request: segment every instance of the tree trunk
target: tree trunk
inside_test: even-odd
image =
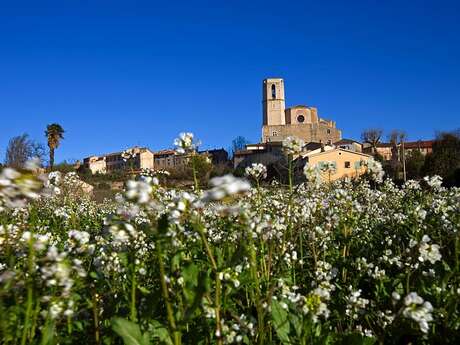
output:
[[[54,148],[50,148],[49,155],[50,153],[50,170],[52,170],[54,166],[54,157],[55,151],[54,153]]]

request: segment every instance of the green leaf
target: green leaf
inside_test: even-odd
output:
[[[203,296],[210,291],[210,280],[209,276],[210,272],[200,272],[198,280],[198,286],[195,287],[193,291],[187,291],[189,292],[184,291],[184,294],[189,296],[188,302],[190,306],[186,308],[185,319],[191,318],[196,310],[199,310],[201,305]]]
[[[149,345],[150,343],[149,338],[147,333],[143,335],[141,332],[139,325],[131,321],[121,318],[114,318],[112,321],[112,327],[113,331],[119,335],[123,340],[125,345]]]
[[[151,293],[151,291],[145,287],[141,286],[137,286],[137,287],[139,290],[140,291],[144,294],[147,295]]]
[[[290,329],[290,325],[288,319],[288,315],[287,311],[282,308],[280,303],[276,300],[273,300],[271,305],[273,324],[279,339],[280,339],[283,344],[292,344],[289,337]]]
[[[171,266],[173,271],[176,271],[180,269],[180,266],[182,257],[182,253],[180,250],[179,252],[175,254],[171,260]]]
[[[302,319],[298,316],[294,314],[291,313],[289,316],[290,322],[291,325],[293,326],[295,331],[298,338],[300,338],[302,334]]]
[[[159,340],[161,344],[172,345],[173,345],[173,343],[171,337],[170,337],[168,329],[158,321],[155,320],[150,323],[152,327],[152,330],[151,328],[153,338],[157,339]]]
[[[184,267],[182,271],[182,275],[184,279],[184,283],[187,285],[196,286],[198,285],[198,275],[199,271],[198,266],[193,263],[189,263]]]
[[[199,270],[196,265],[192,263],[188,263],[182,270],[181,274],[184,280],[184,295],[188,304],[193,303],[196,295],[196,288],[198,285],[198,278]]]
[[[54,338],[54,331],[55,333],[54,326],[54,322],[50,322],[48,323],[47,323],[42,332],[41,345],[51,345],[55,343]]]

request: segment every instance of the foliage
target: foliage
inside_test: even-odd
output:
[[[460,188],[443,188],[439,177],[426,178],[421,182],[409,181],[399,188],[389,180],[381,181],[379,162],[370,162],[367,167],[372,185],[366,179],[328,183],[308,183],[286,187],[275,182],[267,187],[250,188],[248,182],[228,175],[211,181],[212,189],[190,191],[167,189],[153,176],[126,182],[126,191],[113,202],[94,203],[83,193],[76,192],[80,186],[77,174],[60,175],[54,172],[46,178],[38,178],[29,173],[5,169],[0,176],[0,337],[2,344],[122,344],[262,344],[358,344],[433,343],[456,344],[460,341],[460,237]],[[247,170],[250,176],[265,177],[265,170],[259,166]]]
[[[67,161],[63,161],[63,162],[54,165],[53,170],[56,171],[63,173],[75,172],[76,170],[75,164]]]
[[[433,144],[433,152],[427,156],[423,170],[424,174],[436,174],[443,177],[447,185],[455,185],[460,186],[460,181],[458,177],[460,174],[460,131],[454,132],[442,132],[438,134],[436,139]]]
[[[44,162],[44,158],[46,154],[45,149],[41,144],[33,140],[26,134],[22,134],[22,135],[11,138],[9,142],[6,150],[5,161],[5,165],[15,168],[23,168],[26,162],[34,158],[38,158],[40,162]]]
[[[425,161],[425,156],[418,150],[415,149],[411,151],[406,155],[406,164],[407,176],[409,179],[413,179],[417,180],[422,178],[423,176],[422,171]]]

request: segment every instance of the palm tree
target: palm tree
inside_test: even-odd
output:
[[[50,170],[52,170],[54,165],[54,157],[55,149],[59,146],[61,138],[62,139],[63,139],[64,129],[59,124],[55,123],[54,123],[53,124],[47,125],[45,133],[45,135],[47,138],[49,150],[50,162]]]

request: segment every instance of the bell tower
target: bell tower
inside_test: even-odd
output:
[[[286,125],[285,114],[285,102],[284,87],[284,83],[283,79],[279,78],[268,78],[263,81],[263,126],[272,125]]]

